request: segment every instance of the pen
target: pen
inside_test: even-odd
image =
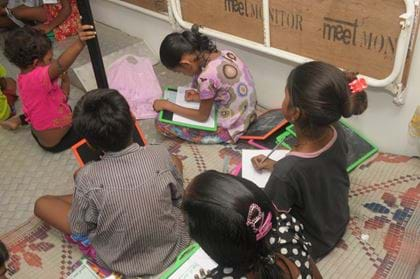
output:
[[[277,144],[266,157],[262,160],[260,164],[264,163],[266,159],[267,160],[273,153],[282,143],[283,142],[281,142]]]

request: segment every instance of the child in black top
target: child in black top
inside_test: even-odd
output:
[[[366,82],[362,79],[357,79],[354,73],[345,73],[333,66],[322,62],[310,62],[299,66],[292,71],[288,77],[282,109],[287,120],[295,125],[298,142],[287,156],[278,162],[268,159],[264,161],[265,156],[259,155],[252,159],[254,167],[258,170],[268,170],[273,172],[265,188],[266,193],[271,197],[278,208],[284,210],[290,210],[290,214],[305,225],[305,235],[313,244],[311,256],[315,259],[320,259],[331,251],[343,235],[349,220],[348,192],[350,184],[346,166],[347,147],[343,132],[336,123],[341,118],[361,114],[367,107]]]

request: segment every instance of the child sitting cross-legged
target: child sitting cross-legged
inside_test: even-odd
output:
[[[4,53],[8,60],[21,69],[17,79],[18,89],[26,119],[20,116],[16,116],[2,122],[1,126],[12,130],[17,128],[26,121],[30,124],[33,137],[44,150],[55,153],[60,152],[67,149],[80,140],[80,136],[72,128],[71,122],[72,116],[71,108],[68,103],[68,97],[70,93],[70,81],[66,72],[70,67],[84,48],[86,40],[94,38],[96,33],[91,25],[84,25],[79,27],[79,38],[62,53],[57,59],[53,59],[53,50],[51,42],[46,35],[35,29],[28,27],[20,28],[10,32],[5,41],[5,48]]]
[[[171,138],[178,137],[191,142],[205,144],[228,143],[234,143],[238,141],[240,136],[245,133],[249,126],[256,117],[255,111],[257,102],[255,83],[248,67],[236,54],[229,50],[218,50],[213,41],[198,31],[198,26],[194,25],[191,31],[177,32],[167,35],[160,46],[160,58],[163,65],[171,71],[179,72],[193,77],[192,84],[193,89],[185,91],[185,101],[199,103],[199,109],[186,108],[166,100],[155,100],[153,106],[156,111],[166,110],[177,114],[194,121],[205,122],[209,117],[214,105],[217,116],[217,131],[212,132],[177,126],[157,121],[156,126],[157,130],[164,135]]]
[[[45,196],[38,199],[35,205],[35,215],[66,234],[71,234],[73,239],[90,242],[96,253],[96,262],[104,267],[128,276],[137,276],[158,274],[170,265],[184,248],[189,245],[190,239],[180,206],[183,192],[182,163],[162,146],[140,146],[132,140],[134,121],[130,112],[128,103],[118,91],[109,89],[99,89],[87,93],[77,104],[73,116],[73,126],[88,142],[91,146],[104,152],[100,161],[88,163],[75,174],[75,190],[73,195],[63,196]]]
[[[21,1],[4,1],[0,2],[0,27],[12,28],[18,26],[22,27],[26,24],[36,24],[35,28],[45,33],[53,31],[55,39],[59,41],[77,34],[78,24],[80,15],[78,9],[76,0],[39,1],[40,0],[26,0],[21,3],[16,3]]]
[[[291,215],[305,225],[305,235],[313,244],[311,256],[318,261],[332,251],[344,234],[350,218],[348,201],[350,182],[347,170],[347,164],[348,148],[344,132],[338,122],[341,117],[349,118],[353,115],[359,115],[365,111],[368,104],[367,95],[364,90],[367,86],[364,80],[359,78],[353,72],[344,72],[332,65],[317,60],[300,65],[292,70],[288,78],[282,108],[283,113],[288,121],[294,124],[297,136],[297,143],[285,157],[277,162],[259,154],[251,160],[258,171],[271,171],[271,176],[265,187],[265,191],[279,209],[290,211]]]

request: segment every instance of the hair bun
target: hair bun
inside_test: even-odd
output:
[[[348,101],[343,104],[342,112],[342,116],[346,118],[350,117],[353,115],[359,115],[363,113],[367,108],[368,104],[367,95],[365,91],[363,89],[362,91],[353,93],[350,88],[350,83],[358,79],[358,73],[356,72],[345,71],[344,74],[347,81],[347,87]]]

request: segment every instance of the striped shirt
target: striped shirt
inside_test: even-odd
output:
[[[172,263],[180,252],[189,244],[190,240],[185,222],[180,207],[183,190],[183,184],[182,177],[176,169],[167,150],[160,146],[151,146],[141,147],[135,143],[121,151],[106,153],[100,161],[89,163],[79,171],[75,179],[76,187],[72,207],[70,213],[70,225],[72,233],[88,235],[97,254],[97,261],[105,267],[129,276],[151,275],[160,273]]]

